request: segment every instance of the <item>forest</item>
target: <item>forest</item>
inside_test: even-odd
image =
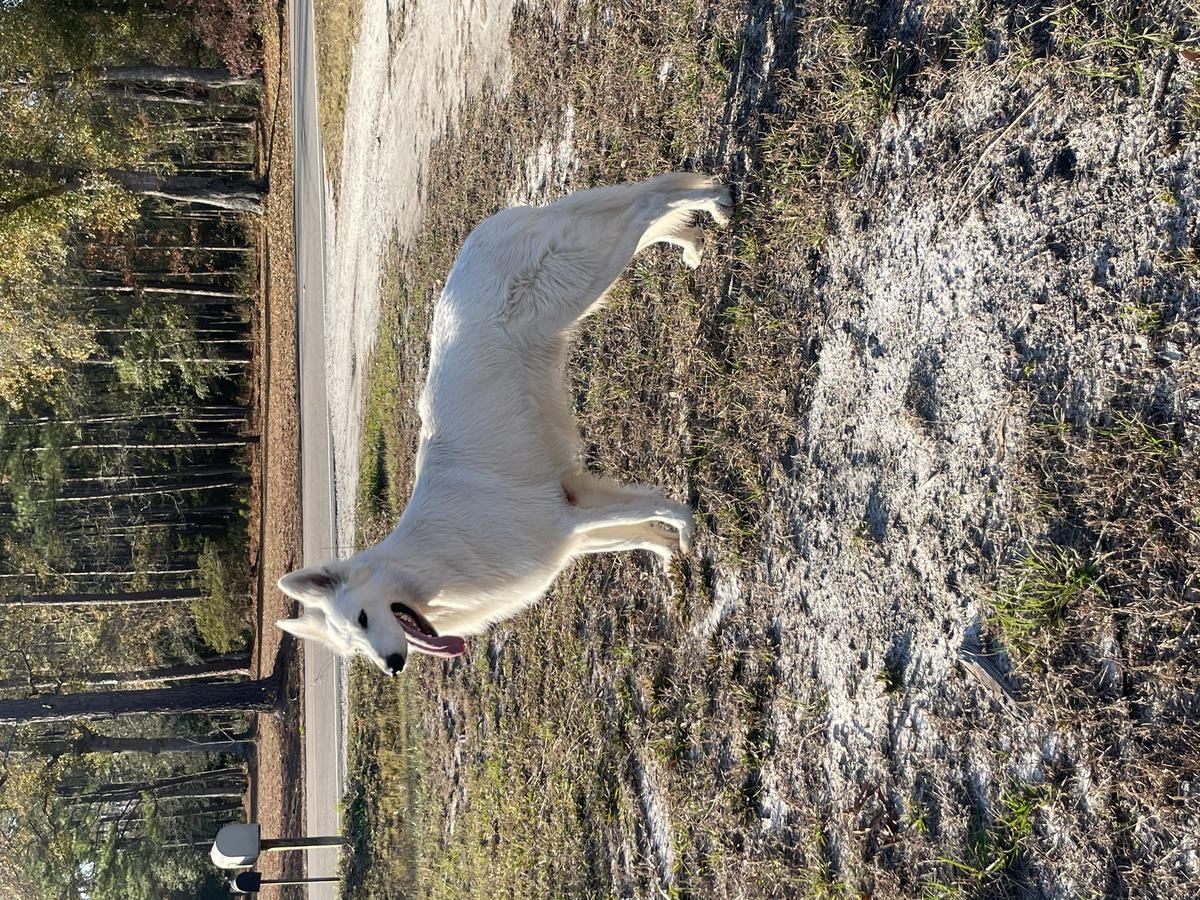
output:
[[[243,0],[0,0],[0,294],[0,821],[0,892],[6,897],[158,898],[229,895],[206,853],[218,824],[241,818],[252,738],[250,713],[276,703],[274,683],[249,679],[251,566],[247,549],[251,462],[257,442],[251,374],[258,284],[258,218],[266,185],[261,164],[259,6]]]

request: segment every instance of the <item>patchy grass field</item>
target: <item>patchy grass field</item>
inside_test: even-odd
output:
[[[584,331],[569,371],[590,466],[627,480],[658,483],[695,504],[700,525],[693,553],[669,567],[636,555],[582,560],[564,573],[544,602],[446,665],[419,660],[397,685],[355,667],[348,819],[360,852],[348,868],[348,897],[553,897],[1191,897],[1200,872],[1198,688],[1200,317],[1200,125],[1195,16],[1174,4],[1048,3],[737,4],[668,1],[584,4],[556,12],[522,5],[511,28],[512,78],[468,109],[429,167],[422,238],[395,250],[363,433],[359,518],[364,543],[383,536],[402,510],[411,482],[430,312],[461,243],[475,223],[502,206],[682,167],[721,173],[735,188],[739,211],[694,273],[660,248],[640,256]]]

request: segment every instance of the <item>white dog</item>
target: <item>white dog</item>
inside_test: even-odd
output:
[[[427,381],[419,405],[422,425],[413,494],[394,531],[380,543],[348,558],[293,572],[280,580],[280,587],[304,606],[303,615],[276,623],[298,637],[323,641],[342,655],[361,653],[390,676],[403,670],[410,649],[437,656],[454,656],[464,652],[464,639],[533,605],[572,558],[591,553],[646,549],[665,558],[688,548],[693,526],[692,509],[647,486],[629,486],[585,471],[565,380],[566,351],[576,323],[600,306],[606,293],[636,252],[658,241],[681,247],[686,265],[699,265],[704,237],[693,221],[697,211],[707,212],[722,226],[729,221],[730,200],[727,188],[700,174],[672,173],[635,184],[584,190],[541,208],[515,207],[499,212],[474,229],[465,242],[434,313]]]

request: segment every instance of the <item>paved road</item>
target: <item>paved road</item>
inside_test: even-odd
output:
[[[295,241],[301,422],[303,558],[306,566],[335,556],[333,470],[326,386],[325,346],[324,167],[318,128],[312,0],[292,0],[291,13],[295,194]],[[344,670],[338,659],[320,646],[304,645],[304,742],[306,817],[308,835],[340,834],[339,810],[345,771],[344,731],[342,721],[344,702]],[[308,875],[334,875],[337,865],[337,849],[308,850]],[[333,885],[312,885],[308,891],[309,898],[335,898]]]

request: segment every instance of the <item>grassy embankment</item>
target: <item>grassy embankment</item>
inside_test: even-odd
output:
[[[318,115],[325,154],[326,172],[333,189],[334,197],[338,196],[341,173],[342,149],[353,52],[358,39],[363,0],[314,0],[314,28],[317,58]]]
[[[425,228],[419,243],[394,257],[363,435],[362,540],[382,537],[403,507],[411,479],[429,316],[443,279],[472,224],[507,203],[521,162],[558,147],[568,107],[573,115],[571,188],[637,178],[686,165],[723,171],[739,188],[735,227],[713,238],[705,265],[689,274],[670,251],[653,251],[635,263],[582,335],[570,372],[591,465],[617,476],[663,484],[698,508],[698,553],[662,572],[638,556],[586,560],[564,574],[545,602],[450,665],[418,660],[398,686],[356,668],[348,818],[360,852],[349,867],[349,896],[500,896],[719,895],[772,896],[899,895],[1000,896],[1037,883],[1036,865],[1053,844],[1047,821],[1081,816],[1061,782],[1007,783],[966,829],[951,829],[934,810],[948,799],[920,793],[877,801],[891,786],[863,785],[854,812],[862,827],[833,822],[816,764],[800,790],[771,782],[780,744],[816,760],[832,724],[822,681],[789,690],[775,660],[778,594],[755,575],[793,526],[777,511],[775,485],[806,424],[822,312],[795,288],[820,269],[833,206],[855,187],[886,119],[900,106],[931,106],[957,85],[988,78],[993,67],[1054,66],[1063,92],[1143,92],[1151,58],[1177,40],[1110,11],[1092,15],[1070,4],[1038,22],[984,18],[980,9],[929,15],[928,28],[913,40],[876,39],[879,24],[811,16],[797,35],[776,22],[749,29],[738,5],[664,2],[650,14],[634,3],[611,18],[585,8],[560,27],[531,12],[513,29],[513,78],[506,94],[477,101],[431,165]],[[1008,465],[1024,486],[1025,546],[1015,546],[984,596],[983,642],[1009,653],[1022,700],[1044,713],[1070,708],[1069,733],[1105,777],[1130,778],[1131,793],[1116,792],[1097,824],[1102,874],[1081,887],[1101,892],[1115,882],[1155,885],[1137,830],[1147,816],[1176,817],[1179,786],[1195,768],[1193,629],[1186,615],[1198,561],[1194,451],[1180,443],[1181,423],[1154,421],[1151,404],[1134,400],[1103,423],[1064,423],[1031,359],[1011,392],[1026,397],[1028,440]],[[1096,670],[1078,651],[1097,642],[1097,622],[1117,623],[1125,678],[1161,682],[1157,700],[1132,711],[1094,687]],[[1187,304],[1131,312],[1130,329],[1159,341]],[[709,622],[732,580],[755,589],[735,615]],[[905,671],[886,662],[874,676],[887,703],[905,695]],[[1164,260],[1194,292],[1194,251]],[[1106,743],[1134,729],[1129,760],[1106,759]],[[793,799],[784,829],[767,827],[780,792]],[[831,839],[834,831],[858,836],[858,858]],[[1131,379],[1139,398],[1152,394],[1153,372]],[[857,547],[873,547],[865,521]],[[959,184],[929,187],[959,197]]]

